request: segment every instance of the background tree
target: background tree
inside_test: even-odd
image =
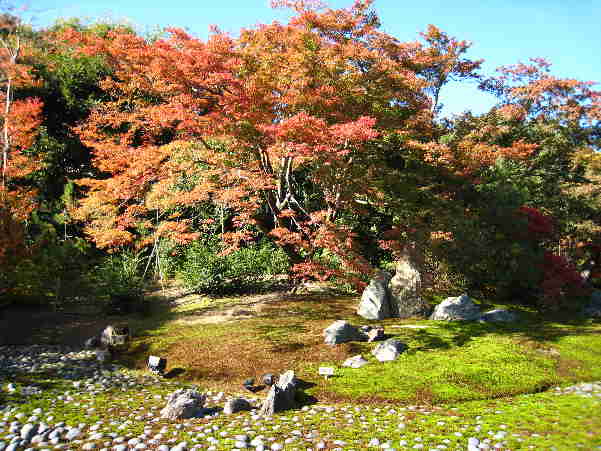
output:
[[[38,98],[26,96],[21,98],[14,96],[17,90],[35,84],[30,65],[26,61],[30,53],[28,43],[21,38],[25,30],[18,18],[9,14],[3,14],[0,19],[0,99],[2,106],[0,117],[2,124],[1,144],[2,152],[2,171],[0,185],[0,263],[3,267],[3,276],[0,282],[0,291],[6,291],[10,283],[6,275],[17,254],[24,249],[24,222],[35,207],[34,193],[26,181],[29,176],[40,167],[39,160],[29,151],[36,136],[41,114],[42,104]]]

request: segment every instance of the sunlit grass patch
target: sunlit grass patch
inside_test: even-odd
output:
[[[375,397],[382,399],[401,400],[407,402],[428,401],[433,403],[505,396],[521,393],[538,391],[558,381],[554,368],[555,364],[553,359],[524,350],[509,338],[494,336],[478,337],[466,345],[432,352],[409,350],[403,354],[394,362],[380,363],[369,354],[370,364],[358,369],[339,368],[339,377],[320,383],[320,391],[328,390],[352,399]]]
[[[601,331],[598,327],[594,332],[578,335],[567,335],[558,339],[554,345],[559,351],[561,359],[570,361],[576,363],[567,367],[567,372],[575,380],[601,380]]]

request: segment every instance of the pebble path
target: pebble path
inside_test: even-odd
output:
[[[118,366],[97,362],[93,351],[65,347],[36,345],[32,346],[0,346],[0,383],[2,392],[18,396],[25,406],[29,398],[42,397],[47,389],[53,394],[46,408],[39,407],[25,413],[18,402],[0,404],[0,451],[73,450],[125,451],[150,449],[161,451],[170,451],[234,449],[275,450],[289,449],[308,451],[327,449],[339,450],[368,448],[395,451],[393,441],[374,436],[361,445],[351,444],[317,429],[316,423],[335,416],[366,431],[373,426],[366,421],[367,415],[381,415],[383,419],[375,431],[383,433],[391,427],[403,431],[410,413],[427,415],[433,412],[423,407],[413,406],[384,410],[376,407],[311,405],[283,417],[271,418],[258,415],[259,398],[250,398],[253,409],[245,415],[232,416],[231,423],[212,421],[224,417],[218,406],[226,400],[224,393],[207,393],[210,399],[203,419],[168,422],[160,418],[159,412],[167,397],[178,385],[153,376],[138,376],[125,372]],[[452,434],[462,442],[459,449],[455,440],[443,439],[433,447],[425,448],[422,436],[394,441],[400,449],[430,450],[461,449],[470,451],[506,449],[509,434],[521,442],[520,434],[512,434],[504,424],[497,430],[482,430],[480,417],[476,417],[475,428],[461,427]],[[601,381],[553,388],[552,393],[558,395],[569,394],[592,398],[601,398]],[[67,406],[91,421],[69,423],[55,418],[55,412]],[[124,411],[110,401],[121,394],[133,402]],[[58,391],[45,386],[43,375],[48,380],[59,380],[69,388]],[[151,402],[148,407],[137,407],[131,395],[132,391]],[[107,404],[103,408],[96,403],[100,399]],[[162,388],[162,395],[152,390]],[[22,380],[39,382],[23,384]],[[445,422],[439,420],[438,425],[443,426]]]

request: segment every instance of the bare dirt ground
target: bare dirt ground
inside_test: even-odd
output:
[[[59,344],[63,345],[80,346],[87,338],[99,334],[108,324],[121,324],[127,322],[128,316],[110,316],[103,314],[100,308],[92,303],[68,306],[62,311],[54,311],[42,306],[10,306],[0,310],[0,345]],[[182,324],[214,324],[248,318],[261,313],[265,307],[273,303],[296,296],[283,291],[264,294],[245,295],[228,299],[227,303],[211,300],[206,307],[195,311],[188,312],[175,321]],[[146,297],[156,304],[161,304],[165,307],[174,309],[198,302],[201,296],[192,294],[178,286],[170,286],[146,293]]]
[[[41,309],[37,307],[10,307],[4,309],[0,314],[0,345],[20,345],[43,344],[80,345],[88,338],[101,332],[109,323],[121,321],[121,318],[79,313],[57,312]]]

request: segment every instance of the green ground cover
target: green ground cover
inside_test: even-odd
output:
[[[94,424],[107,433],[116,429],[124,437],[161,435],[190,444],[207,444],[200,431],[207,429],[220,434],[217,449],[232,449],[235,435],[250,432],[279,441],[288,436],[292,440],[284,449],[306,449],[322,441],[327,448],[367,449],[374,440],[397,449],[431,449],[442,446],[448,449],[466,449],[469,436],[505,443],[502,449],[553,449],[558,450],[601,449],[600,399],[555,393],[554,387],[601,380],[601,322],[583,319],[560,320],[521,310],[522,321],[510,324],[389,319],[381,322],[387,335],[407,343],[409,349],[394,362],[379,363],[371,355],[372,343],[347,343],[333,347],[323,344],[322,330],[335,320],[346,319],[357,325],[367,323],[354,315],[355,297],[297,296],[256,306],[242,305],[240,297],[211,301],[203,298],[179,308],[164,308],[147,318],[127,318],[135,337],[129,351],[119,358],[128,368],[115,386],[98,392],[74,389],[77,382],[57,378],[49,373],[21,374],[11,380],[19,387],[37,385],[44,392],[24,398],[1,390],[0,404],[16,406],[4,421],[13,421],[18,412],[30,417],[37,408],[57,421],[90,426]],[[174,422],[156,419],[167,395],[179,387],[197,386],[203,391],[250,396],[239,385],[246,378],[293,369],[305,383],[300,399],[307,404],[301,409],[279,414],[272,421],[252,420],[250,413]],[[168,370],[178,368],[182,375],[157,382],[146,376],[143,365],[149,352],[168,358]],[[341,368],[344,358],[361,353],[370,363],[359,369]],[[204,321],[211,308],[216,315],[232,307],[245,313],[239,317],[230,313],[217,322]],[[317,375],[318,366],[335,366],[337,375],[326,380]],[[265,392],[255,395],[258,403]],[[211,405],[224,405],[222,400]]]

